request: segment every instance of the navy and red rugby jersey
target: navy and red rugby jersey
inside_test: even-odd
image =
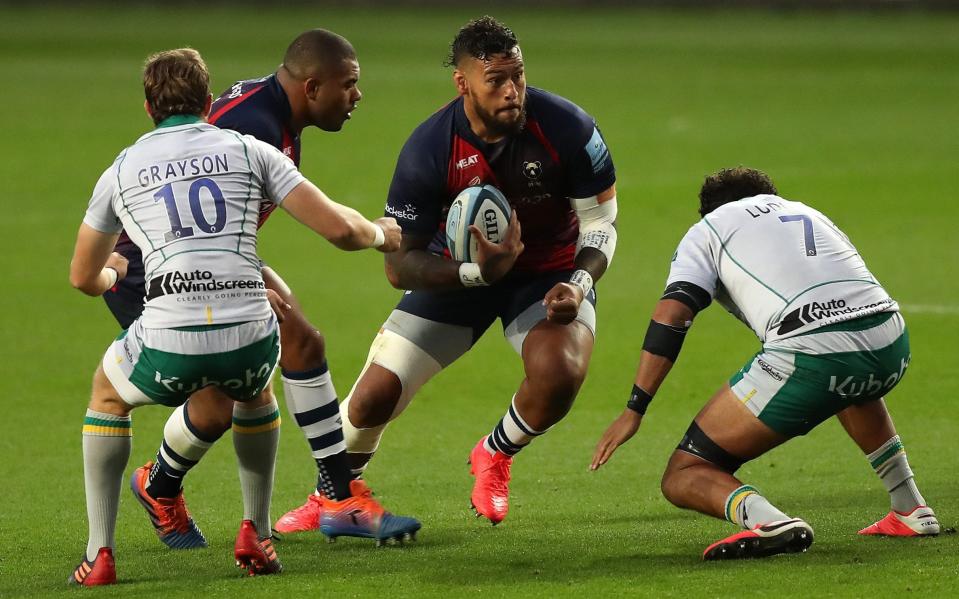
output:
[[[299,167],[301,142],[299,136],[290,128],[291,108],[286,94],[277,79],[276,73],[262,78],[239,81],[214,101],[207,122],[221,128],[234,130],[242,134],[248,134],[279,149]],[[277,205],[271,202],[265,202],[261,205],[258,226],[262,226]]]
[[[222,94],[213,102],[207,122],[221,128],[234,130],[242,134],[248,134],[279,149],[298,166],[300,161],[300,138],[290,127],[291,108],[286,94],[277,79],[276,73],[262,78],[238,81]],[[118,283],[117,292],[128,298],[138,300],[145,295],[141,250],[122,232],[114,250],[131,261],[128,277]],[[277,205],[271,202],[264,202],[260,207],[258,226],[262,226]]]
[[[434,235],[429,250],[449,256],[445,238],[445,220],[450,203],[465,187],[490,183],[501,190],[518,214],[525,248],[513,268],[519,271],[547,272],[573,268],[579,223],[568,199],[595,196],[615,183],[615,168],[605,142],[592,117],[570,101],[551,93],[531,87],[527,89],[525,128],[520,133],[492,144],[483,142],[472,131],[460,97],[446,105],[414,130],[399,154],[384,213],[397,219],[405,234]]]

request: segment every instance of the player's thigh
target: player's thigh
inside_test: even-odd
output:
[[[404,409],[418,389],[437,373],[466,353],[495,319],[495,311],[491,306],[492,294],[483,288],[474,290],[461,290],[444,293],[416,291],[406,292],[372,342],[366,364],[348,397],[348,414],[353,423],[379,424],[395,417]]]
[[[504,334],[517,353],[525,357],[524,344],[533,329],[549,330],[547,319],[547,310],[542,301],[547,292],[559,282],[568,282],[571,271],[557,271],[559,272],[539,273],[509,282],[509,296],[502,306],[500,317],[503,324]],[[597,320],[596,311],[597,294],[593,288],[584,299],[574,322],[585,328],[589,334],[589,350],[592,350],[592,342],[595,337]],[[569,343],[580,345],[586,343],[577,332],[570,335]]]
[[[542,319],[528,331],[522,344],[521,354],[527,379],[535,383],[540,382],[549,386],[564,387],[568,392],[575,393],[585,379],[594,344],[593,331],[579,319],[565,325],[555,323]]]
[[[755,416],[731,390],[728,384],[724,384],[711,398],[695,417],[694,422],[680,446],[690,445],[684,453],[697,455],[695,451],[689,452],[690,448],[708,449],[711,441],[723,451],[744,462],[754,459],[787,440],[788,437],[774,430]],[[707,455],[701,456],[712,462],[718,462]],[[695,438],[700,432],[704,437]],[[724,468],[731,471],[737,468]]]
[[[304,364],[296,363],[292,369],[297,370],[299,365],[309,369],[317,359],[322,360],[325,356],[325,342],[315,326],[308,320],[297,298],[290,288],[277,272],[268,266],[263,265],[261,271],[266,287],[276,292],[290,306],[289,310],[284,311],[284,319],[280,325],[281,337],[284,356],[284,368],[288,367],[286,363],[291,360],[296,360]]]
[[[470,349],[497,317],[497,306],[501,301],[502,291],[496,287],[481,287],[443,292],[423,291],[410,291],[406,292],[381,329],[407,341],[433,359],[444,369]],[[382,363],[376,359],[373,363]]]

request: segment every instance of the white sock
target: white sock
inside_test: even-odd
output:
[[[498,452],[511,456],[515,455],[535,438],[546,432],[532,429],[521,416],[517,408],[514,395],[508,410],[487,438],[484,444],[485,449],[492,455]]]
[[[91,561],[95,559],[100,547],[115,547],[115,530],[120,491],[123,481],[123,474],[132,449],[132,422],[130,416],[117,416],[88,409],[84,421],[82,442],[84,469],[84,477],[89,531],[86,558]]]
[[[156,462],[151,470],[146,488],[153,497],[175,497],[182,485],[182,479],[191,468],[195,466],[215,442],[217,438],[206,438],[196,429],[189,419],[188,406],[189,401],[175,409],[165,424],[163,440],[156,456]]]
[[[866,456],[875,471],[880,478],[890,495],[892,509],[902,513],[909,513],[918,506],[926,504],[914,481],[914,476],[899,436],[897,435],[891,438],[876,450]]]
[[[248,408],[243,404],[235,402],[233,414],[233,439],[239,467],[239,474],[244,506],[244,519],[250,519],[261,537],[271,536],[270,506],[274,477],[275,459],[279,442],[281,421],[277,403],[274,399],[271,403],[258,407]]]
[[[753,487],[749,485],[743,485],[732,492],[728,497],[726,503],[726,516],[729,521],[739,525],[746,530],[750,530],[759,525],[790,519],[787,515],[774,506]]]
[[[297,372],[283,371],[282,378],[287,407],[289,412],[301,430],[310,446],[314,459],[321,459],[333,454],[346,450],[339,418],[339,408],[336,391],[326,364],[320,368],[306,372]]]

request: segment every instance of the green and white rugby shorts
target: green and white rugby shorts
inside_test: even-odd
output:
[[[141,326],[139,318],[115,339],[105,353],[102,363],[105,374],[124,401],[134,406],[156,403],[173,407],[181,405],[197,390],[214,384],[236,401],[248,401],[257,396],[268,384],[278,363],[280,352],[278,325],[273,316],[266,320],[218,325],[196,326],[165,329],[148,329]]]
[[[899,313],[884,312],[820,328],[809,333],[765,345],[729,382],[732,391],[757,418],[777,432],[788,437],[806,434],[816,426],[847,407],[881,398],[901,381],[910,361],[909,339],[904,321]]]

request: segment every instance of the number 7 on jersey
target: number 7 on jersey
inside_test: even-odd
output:
[[[804,240],[806,256],[816,256],[817,252],[812,222],[808,216],[804,215],[784,215],[779,217],[779,220],[784,223],[791,222],[801,221],[803,225]]]

